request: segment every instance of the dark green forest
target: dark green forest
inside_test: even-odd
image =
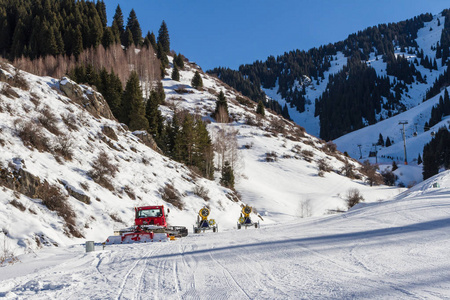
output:
[[[432,15],[427,13],[404,21],[374,26],[350,35],[343,41],[314,48],[307,51],[295,50],[276,57],[270,56],[264,61],[256,61],[251,64],[241,65],[238,70],[218,68],[208,71],[257,102],[265,97],[261,88],[274,88],[278,82],[278,92],[290,106],[301,112],[305,111],[306,101],[317,101],[315,116],[320,116],[320,137],[326,140],[334,139],[346,133],[374,123],[380,120],[376,115],[381,107],[390,111],[388,116],[404,111],[405,107],[399,102],[402,94],[408,91],[408,86],[416,82],[426,82],[426,78],[415,67],[421,65],[431,70],[437,69],[436,58],[442,58],[442,65],[448,62],[450,42],[450,10],[444,10],[438,22],[445,22],[440,41],[435,48],[436,57],[425,56],[415,41],[419,29],[424,27],[424,23],[432,20]],[[305,88],[310,82],[319,83],[325,79],[324,74],[335,61],[337,52],[342,52],[347,58],[347,66],[340,72],[330,77],[325,93],[317,99],[305,99]],[[375,72],[367,61],[370,55],[387,63],[386,75],[396,76],[396,80],[390,82],[386,77],[376,76]],[[436,95],[443,87],[450,84],[448,71],[429,88],[426,98]],[[397,46],[405,53],[416,54],[417,58],[414,62],[393,54]]]

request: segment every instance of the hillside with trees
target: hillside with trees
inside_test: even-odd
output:
[[[320,119],[320,137],[327,140],[334,139],[344,134],[377,122],[387,117],[403,112],[411,106],[408,102],[412,88],[416,85],[428,85],[427,99],[448,84],[448,77],[446,69],[449,48],[450,16],[449,10],[445,10],[435,18],[430,14],[426,13],[407,20],[396,23],[382,24],[367,28],[350,35],[343,41],[314,48],[307,51],[299,50],[290,51],[276,57],[270,56],[264,61],[256,61],[251,64],[241,65],[238,70],[218,68],[208,71],[249,97],[253,96],[256,103],[265,97],[263,90],[274,89],[282,100],[287,103],[290,109],[302,114],[309,108],[315,111],[314,115]],[[433,20],[430,31],[438,27],[442,32],[440,39],[431,49],[422,49],[417,41],[419,30]],[[340,53],[348,60],[336,73],[329,73],[331,67],[339,64],[335,61]],[[442,75],[436,82],[427,82],[427,74],[424,70]],[[317,96],[316,87],[325,82],[325,86]],[[373,66],[374,62],[378,65],[382,64],[383,69]],[[309,94],[316,95],[312,99]]]

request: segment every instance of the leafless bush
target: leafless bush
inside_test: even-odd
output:
[[[361,169],[361,173],[365,175],[367,177],[366,181],[370,184],[370,186],[382,184],[383,182],[383,177],[376,171],[380,168],[376,165],[373,165],[367,160],[363,162],[363,165]]]
[[[311,160],[311,159],[314,155],[313,151],[309,150],[301,150],[300,154],[301,154],[306,161],[310,162]]]
[[[73,144],[73,140],[66,136],[60,136],[56,138],[55,145],[53,146],[53,150],[56,154],[61,156],[62,157],[66,160],[71,161],[73,157],[73,148],[72,150]]]
[[[136,196],[133,190],[130,186],[127,185],[123,187],[123,191],[127,194],[130,199],[135,200],[136,200]]]
[[[324,143],[323,149],[326,153],[331,154],[335,153],[337,150],[337,145],[330,141],[325,144]]]
[[[173,90],[177,93],[180,94],[185,94],[189,93],[191,94],[195,92],[191,90],[187,90],[184,86],[181,86]]]
[[[390,170],[386,170],[380,174],[383,176],[384,184],[390,186],[394,186],[396,181],[399,178]]]
[[[272,151],[273,152],[268,152],[264,155],[266,155],[265,160],[268,162],[272,162],[277,161],[278,155],[277,156],[276,152]]]
[[[50,132],[57,136],[61,135],[61,133],[57,126],[57,124],[58,120],[54,114],[48,107],[44,107],[44,108],[40,110],[40,114],[38,117],[38,121]]]
[[[344,165],[341,169],[341,173],[345,176],[351,179],[355,179],[357,178],[356,174],[354,170],[354,166],[350,163],[348,159],[346,159],[344,163]]]
[[[271,120],[270,125],[271,130],[275,133],[280,133],[285,134],[285,123],[282,119],[277,117],[273,117]]]
[[[244,106],[250,107],[254,107],[254,106],[251,101],[247,98],[241,97],[242,96],[237,96],[236,99],[236,101],[240,104]]]
[[[209,190],[205,188],[202,186],[196,185],[193,190],[193,193],[199,197],[205,200],[205,201],[209,201],[210,199],[209,195]]]
[[[5,265],[8,264],[13,264],[19,261],[13,250],[11,250],[7,242],[8,231],[5,229],[0,229],[0,235],[3,235],[3,242],[0,243],[0,267]]]
[[[18,119],[14,123],[16,128],[16,132],[21,139],[25,146],[31,147],[36,149],[41,152],[45,151],[47,152],[51,152],[50,144],[48,140],[42,131],[42,129],[34,123],[30,121],[24,123]]]
[[[364,201],[364,199],[362,195],[360,193],[358,189],[354,188],[349,190],[348,189],[346,200],[347,206],[349,209],[355,205],[359,203]]]
[[[18,98],[19,96],[18,94],[9,84],[5,83],[2,88],[0,92],[3,95],[7,96],[7,97],[12,99],[13,98]]]
[[[184,204],[181,200],[181,196],[179,192],[176,190],[174,186],[168,183],[167,183],[164,188],[160,189],[161,196],[164,201],[170,203],[176,207],[181,210],[184,208]]]
[[[73,114],[66,114],[61,116],[62,120],[69,129],[74,131],[78,130],[77,121]]]
[[[332,167],[329,164],[325,158],[322,158],[318,160],[317,163],[319,170],[320,173],[321,171],[323,175],[323,172],[330,172],[332,171]]]
[[[113,128],[112,128],[108,126],[103,126],[102,129],[102,133],[106,136],[115,141],[118,141],[118,138]]]
[[[118,213],[113,212],[115,213],[109,213],[110,218],[114,221],[119,223],[126,224],[117,214]]]
[[[57,187],[53,185],[50,185],[46,180],[43,184],[38,187],[37,194],[38,198],[42,200],[42,202],[49,210],[54,211],[61,217],[64,219],[70,235],[79,238],[83,237],[76,227],[76,214],[70,206],[67,200],[67,196]]]
[[[115,190],[111,182],[111,178],[113,178],[118,170],[118,167],[112,164],[107,154],[103,150],[93,162],[92,167],[88,174],[95,182],[111,191]]]
[[[21,72],[17,69],[15,69],[15,75],[11,78],[10,82],[12,86],[19,88],[23,90],[28,91],[29,89],[29,85],[28,83]]]
[[[309,217],[312,215],[311,200],[312,199],[303,199],[305,200],[301,200],[299,206],[298,211],[300,219],[301,218]]]
[[[25,211],[26,209],[24,205],[20,202],[15,199],[14,199],[9,202],[9,204],[10,204],[15,207],[21,211]]]

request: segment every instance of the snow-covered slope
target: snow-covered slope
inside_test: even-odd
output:
[[[347,58],[339,51],[333,58],[331,66],[324,74],[324,79],[317,83],[316,81],[308,81],[305,89],[307,102],[305,106],[305,112],[299,113],[296,108],[292,108],[288,105],[289,114],[294,122],[304,127],[307,132],[315,136],[319,136],[320,128],[319,117],[314,117],[315,107],[315,99],[319,98],[327,88],[328,80],[329,75],[339,72],[347,62]],[[440,13],[429,22],[424,23],[424,27],[418,31],[416,40],[418,47],[417,49],[404,49],[403,53],[400,47],[396,46],[394,42],[396,56],[403,56],[409,61],[413,62],[416,58],[420,64],[421,59],[415,54],[407,53],[413,50],[421,51],[433,61],[436,57],[436,47],[441,37],[441,33],[444,26],[444,19]],[[437,66],[437,70],[424,68],[421,64],[414,66],[426,80],[424,83],[416,81],[412,84],[407,86],[408,90],[403,92],[399,102],[408,110],[415,107],[421,103],[426,95],[426,91],[433,85],[436,79],[445,71],[447,67],[442,65],[442,58],[436,59]],[[370,57],[365,63],[374,68],[378,76],[382,77],[386,76],[387,63],[382,61],[381,56],[377,58],[373,52]],[[283,106],[286,102],[278,93],[278,85],[271,89],[263,89],[267,96],[277,101]],[[389,113],[392,115],[401,112],[394,109],[389,112],[384,109],[377,115],[377,120],[388,118]],[[388,76],[391,83],[398,80],[393,76]],[[421,116],[422,118],[429,119],[430,113]],[[300,90],[303,87],[298,83],[296,87]],[[395,94],[394,87],[390,91]],[[441,21],[438,27],[438,18]],[[422,124],[421,129],[423,127],[424,120]],[[351,156],[355,158],[358,156]]]
[[[19,257],[22,262],[4,268],[0,274],[0,296],[9,299],[176,299],[403,299],[448,299],[450,295],[450,263],[448,259],[450,216],[450,172],[446,171],[391,199],[377,203],[359,206],[344,214],[294,220],[282,225],[265,226],[258,230],[252,229],[191,236],[168,243],[123,245],[109,246],[103,250],[99,244],[96,252],[84,253],[84,244],[62,249],[51,249]]]
[[[0,82],[1,91],[9,90],[9,98],[4,91],[0,96],[0,167],[5,180],[22,181],[18,174],[14,177],[12,173],[21,169],[36,177],[41,184],[45,181],[61,192],[62,203],[66,197],[68,205],[75,214],[75,228],[85,239],[103,241],[112,234],[114,229],[132,225],[134,220],[134,206],[165,204],[171,211],[169,222],[173,225],[182,225],[192,229],[198,210],[205,205],[211,206],[211,215],[224,228],[232,227],[240,210],[239,203],[230,201],[227,195],[233,192],[213,182],[198,177],[185,167],[152,150],[115,120],[95,116],[61,93],[60,84],[68,84],[68,80],[59,81],[51,78],[40,77],[20,72],[30,87],[25,90],[9,86],[7,82]],[[29,193],[29,197],[3,186],[0,190],[0,229],[6,233],[10,251],[17,253],[31,250],[44,245],[66,245],[77,241],[59,212],[49,210],[42,202],[42,192]],[[105,175],[106,182],[103,186],[95,182],[90,174],[94,166],[102,168],[98,160],[100,153],[106,153],[106,163],[116,168],[117,172],[112,176]],[[169,184],[175,188],[185,208],[181,211],[173,205],[162,200],[163,191]],[[204,187],[211,200],[207,202],[193,193],[197,187]],[[91,88],[81,86],[84,96],[95,93]],[[58,151],[62,146],[66,155],[60,155]],[[69,196],[70,189],[79,199]],[[3,73],[14,73],[11,68]]]
[[[186,64],[185,70],[180,72],[180,81],[172,81],[168,75],[163,81],[167,104],[161,108],[166,116],[170,118],[174,108],[178,110],[186,109],[202,116],[210,122],[208,129],[214,141],[221,137],[220,131],[236,132],[236,140],[238,147],[236,163],[236,190],[241,194],[243,202],[254,206],[267,223],[280,222],[300,216],[316,216],[328,213],[330,211],[346,209],[345,199],[348,189],[357,188],[367,201],[376,201],[398,193],[398,189],[383,186],[373,187],[364,184],[364,177],[359,180],[352,180],[340,174],[346,158],[338,151],[331,153],[326,151],[327,145],[321,140],[314,137],[292,122],[287,121],[267,110],[264,118],[256,115],[256,105],[248,99],[247,106],[238,103],[236,99],[243,96],[228,88],[220,81],[202,72],[204,89],[199,91],[190,87],[191,80],[198,67],[193,64]],[[228,100],[228,109],[233,120],[230,124],[216,123],[210,116],[215,109],[216,93],[223,90]],[[330,165],[333,171],[322,177],[318,176],[318,162],[322,158]],[[188,91],[180,95],[175,91],[181,87]],[[360,167],[351,160],[356,169]]]

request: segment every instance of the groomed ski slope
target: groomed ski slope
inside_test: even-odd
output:
[[[43,250],[36,254],[30,254],[20,257],[21,262],[1,269],[0,276],[0,296],[9,299],[353,299],[450,299],[450,230],[450,172],[444,172],[412,188],[392,199],[359,206],[343,214],[291,221],[285,224],[264,226],[260,229],[234,230],[193,235],[172,242],[162,243],[107,246],[104,251],[97,245],[97,251],[85,254],[83,245]]]

